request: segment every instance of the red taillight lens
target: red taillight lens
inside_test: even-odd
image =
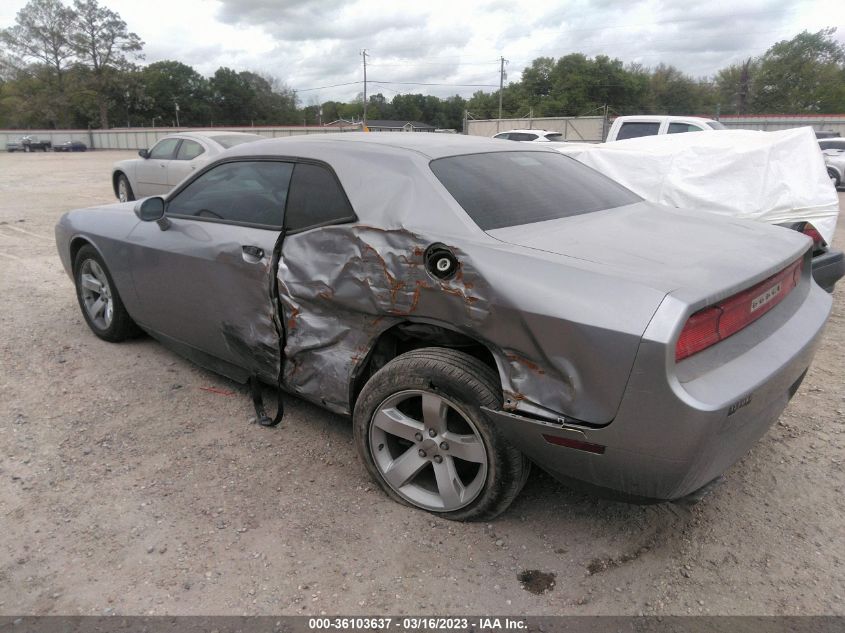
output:
[[[812,224],[808,222],[804,226],[801,232],[813,240],[814,250],[819,250],[825,247],[827,243],[816,228]]]
[[[675,360],[679,361],[703,350],[741,330],[780,303],[800,281],[803,259],[799,259],[788,267],[764,281],[721,302],[703,309],[690,316],[681,333],[676,346]]]

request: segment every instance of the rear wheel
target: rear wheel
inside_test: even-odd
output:
[[[424,348],[401,355],[377,372],[364,387],[355,408],[353,426],[357,449],[369,473],[393,499],[456,520],[479,520],[492,518],[505,510],[519,493],[530,468],[530,462],[504,439],[479,408],[484,406],[496,409],[501,407],[501,390],[495,373],[478,359],[458,351],[441,348]]]
[[[117,187],[117,196],[120,202],[126,202],[135,200],[134,194],[127,178],[124,174],[120,174],[118,178]]]
[[[140,331],[127,312],[122,302],[109,272],[99,253],[91,245],[84,245],[76,254],[74,266],[74,276],[78,301],[84,317],[91,330],[101,339],[112,342],[118,342],[137,335]]]
[[[828,168],[828,173],[830,178],[833,182],[835,187],[837,188],[841,186],[841,179],[837,171],[832,168]]]

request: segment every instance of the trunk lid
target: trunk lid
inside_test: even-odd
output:
[[[811,245],[809,238],[787,229],[756,222],[726,218],[709,214],[672,208],[647,202],[549,221],[490,230],[489,235],[502,242],[566,257],[571,265],[638,283],[668,293],[676,293],[691,301],[716,296],[748,286],[780,270],[806,252]]]

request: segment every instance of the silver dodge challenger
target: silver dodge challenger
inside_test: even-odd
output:
[[[487,519],[504,511],[519,493],[533,463],[565,482],[636,502],[696,499],[754,444],[778,417],[806,374],[831,307],[831,297],[810,279],[811,240],[793,230],[653,205],[602,175],[551,149],[456,135],[346,133],[259,141],[229,149],[163,197],[67,212],[56,225],[57,251],[74,284],[83,316],[96,336],[115,343],[143,330],[190,360],[236,381],[272,385],[352,418],[354,443],[369,473],[393,499],[456,520]],[[260,391],[253,390],[261,423],[272,424],[259,402]]]

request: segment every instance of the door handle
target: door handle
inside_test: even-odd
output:
[[[250,245],[245,245],[242,247],[243,255],[243,259],[249,263],[256,263],[261,260],[264,256],[264,250],[258,246]]]

